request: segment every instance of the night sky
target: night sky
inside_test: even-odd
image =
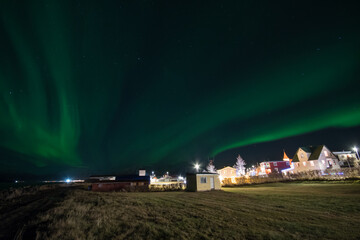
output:
[[[197,160],[205,166],[209,158],[214,159],[217,168],[234,164],[239,153],[249,165],[262,161],[282,159],[283,148],[292,157],[298,146],[324,144],[332,150],[347,150],[360,142],[360,95],[360,18],[358,1],[203,1],[55,1],[31,1],[1,0],[0,5],[0,173],[4,176],[83,176],[106,173],[134,173],[139,169],[155,170],[159,174],[167,170],[173,173],[186,173]]]

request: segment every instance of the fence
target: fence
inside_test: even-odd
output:
[[[337,170],[328,170],[324,172],[318,171],[311,171],[303,172],[295,174],[290,174],[284,175],[280,173],[273,173],[266,175],[260,176],[256,176],[248,177],[248,176],[232,178],[227,178],[222,181],[222,186],[226,187],[229,186],[245,185],[252,184],[271,183],[280,182],[302,180],[300,181],[316,180],[320,181],[337,180],[341,180],[352,179],[356,178],[360,180],[360,167],[354,168],[345,168]]]

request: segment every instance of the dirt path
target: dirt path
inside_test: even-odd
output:
[[[46,211],[55,206],[55,204],[63,199],[69,192],[70,188],[60,187],[55,189],[39,191],[36,195],[28,195],[17,198],[11,201],[1,202],[0,215],[0,239],[35,239],[36,233],[36,228],[28,223],[35,219],[38,214]]]

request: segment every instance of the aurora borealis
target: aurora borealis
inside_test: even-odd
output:
[[[350,129],[357,136],[359,132],[360,116],[359,78],[360,48],[359,17],[355,2],[332,1],[317,5],[310,1],[282,1],[275,4],[268,1],[209,1],[205,5],[191,1],[7,1],[0,2],[0,154],[0,172],[48,174],[71,169],[76,173],[99,173],[132,171],[139,168],[177,170],[196,160],[206,162],[209,157],[216,157],[221,165],[221,154],[225,152],[236,156],[238,152],[254,144],[270,144],[271,154],[282,151],[284,146],[271,145],[273,141],[290,137],[292,144],[296,144],[296,136],[334,129]],[[251,158],[251,150],[246,150],[250,155],[242,157],[251,163],[258,159]],[[319,144],[328,144],[325,136]],[[330,140],[341,148],[342,143]],[[314,144],[309,136],[308,144]]]

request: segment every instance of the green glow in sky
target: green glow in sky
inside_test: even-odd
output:
[[[125,171],[129,169],[167,165],[176,168],[198,158],[203,159],[233,149],[331,128],[346,128],[360,126],[359,70],[360,36],[356,24],[360,19],[352,6],[337,4],[309,8],[306,3],[295,5],[286,2],[276,5],[265,2],[260,7],[252,1],[223,3],[215,1],[204,7],[196,4],[189,6],[179,3],[75,1],[25,1],[20,5],[10,1],[1,2],[0,47],[0,152],[4,157],[0,161],[4,170],[18,168],[22,171],[55,171],[59,169],[76,168],[90,171]],[[13,163],[5,159],[13,159]]]

